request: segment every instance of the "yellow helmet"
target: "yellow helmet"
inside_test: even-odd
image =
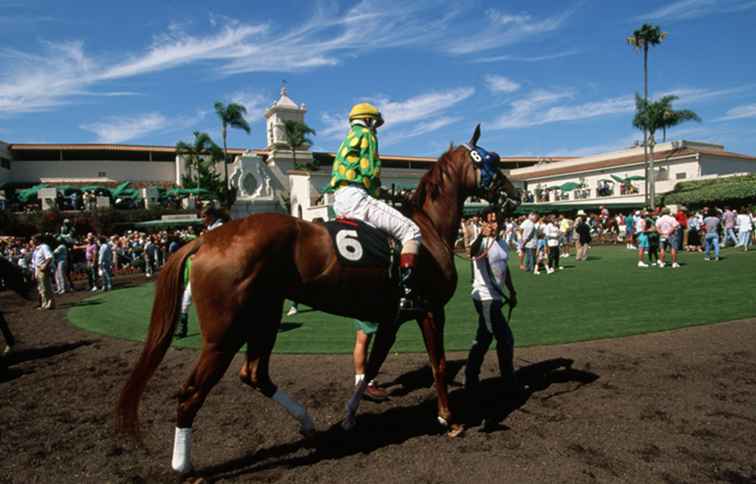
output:
[[[380,112],[375,106],[369,103],[360,103],[353,106],[349,114],[349,120],[350,122],[356,119],[371,119],[375,120],[375,127],[381,126],[384,122],[384,121]]]

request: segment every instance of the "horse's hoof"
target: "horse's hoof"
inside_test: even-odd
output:
[[[346,431],[350,431],[353,430],[356,425],[356,419],[353,417],[347,417],[342,421],[341,425],[342,429]]]
[[[172,465],[172,469],[178,474],[183,475],[187,475],[192,473],[193,471],[193,466],[189,463],[187,464]]]
[[[449,438],[454,438],[459,436],[464,432],[464,428],[462,425],[456,424],[452,424],[451,428],[447,434]]]
[[[437,418],[439,423],[443,426],[446,427],[450,426],[449,425],[448,421],[443,417],[439,416]]]
[[[300,427],[299,432],[302,437],[306,439],[310,439],[315,436],[315,431],[314,427]]]

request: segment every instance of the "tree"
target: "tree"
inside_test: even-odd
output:
[[[295,169],[301,169],[296,160],[296,148],[306,143],[312,145],[312,140],[306,136],[310,134],[315,135],[316,131],[309,127],[306,123],[297,121],[287,120],[284,124],[284,135],[288,145],[291,150]]]
[[[672,95],[665,96],[655,102],[640,98],[640,96],[636,94],[635,98],[636,102],[636,113],[633,119],[633,126],[644,131],[647,135],[647,144],[650,149],[650,157],[651,163],[649,173],[652,178],[654,177],[653,168],[655,137],[655,133],[660,129],[664,130],[666,140],[666,128],[676,125],[689,120],[701,121],[700,117],[692,111],[688,110],[675,111],[672,107],[672,102],[680,98]],[[649,204],[651,208],[655,208],[655,187],[651,187]]]
[[[244,130],[248,135],[251,131],[250,127],[245,117],[247,111],[243,105],[236,103],[230,103],[226,106],[221,102],[216,102],[214,106],[216,113],[221,120],[222,130],[224,175],[224,203],[226,208],[230,208],[231,203],[231,199],[228,188],[228,175],[227,136],[227,131],[229,127]]]
[[[663,117],[664,123],[662,124],[663,136],[663,142],[666,142],[666,135],[667,129],[674,127],[686,121],[694,121],[701,122],[701,118],[694,112],[690,110],[684,110],[676,111],[671,108],[671,105],[664,108]],[[675,96],[666,96],[670,98]]]
[[[661,31],[660,27],[647,24],[643,24],[640,29],[635,30],[632,35],[626,38],[627,43],[637,50],[642,50],[644,55],[643,63],[644,77],[644,101],[648,103],[648,55],[649,47],[661,44],[665,40],[667,33]],[[655,189],[653,177],[653,159],[648,157],[648,134],[644,129],[644,156],[646,175],[646,194],[647,202],[653,208],[653,193]]]
[[[223,183],[220,179],[220,175],[216,173],[214,167],[216,161],[221,160],[224,156],[223,152],[207,133],[194,131],[194,138],[193,142],[179,141],[176,145],[177,155],[183,157],[190,172],[182,177],[182,184],[188,188],[204,188],[214,193],[219,199],[226,194]]]

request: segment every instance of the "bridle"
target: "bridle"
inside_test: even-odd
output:
[[[482,147],[466,144],[461,145],[467,149],[476,171],[477,193],[490,201],[495,206],[504,211],[516,209],[520,203],[519,198],[514,193],[514,198],[502,188],[503,182],[502,176],[499,170],[500,158],[498,154],[494,152],[489,152]]]

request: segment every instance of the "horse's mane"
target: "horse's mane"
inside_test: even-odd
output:
[[[427,197],[434,201],[440,194],[444,184],[444,176],[450,177],[454,175],[456,168],[453,162],[453,152],[455,148],[451,143],[449,149],[439,157],[437,161],[432,167],[421,179],[411,199],[412,205],[418,208],[422,207]]]

